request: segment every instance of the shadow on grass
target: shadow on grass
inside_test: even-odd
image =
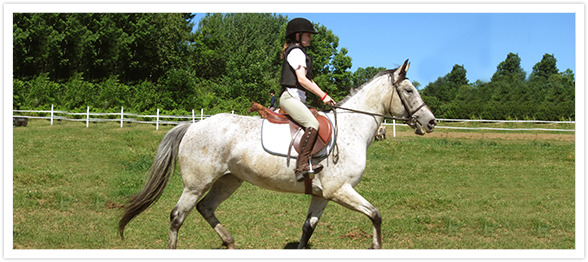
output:
[[[299,246],[300,242],[291,242],[287,244],[284,247],[284,249],[298,249],[298,244]],[[307,244],[306,250],[307,249],[312,249],[312,244]]]

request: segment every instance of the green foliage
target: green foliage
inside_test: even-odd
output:
[[[279,89],[279,81],[281,65],[276,49],[277,42],[283,32],[282,27],[287,22],[286,18],[280,15],[249,13],[245,14],[237,13],[228,14],[208,14],[200,20],[199,29],[195,32],[200,56],[196,58],[198,77],[214,81],[217,85],[212,85],[211,91],[224,100],[246,97],[251,100],[262,103],[269,100],[269,90],[274,89]]]
[[[280,56],[285,39],[285,28],[289,19],[281,15],[258,13],[219,13],[207,14],[199,20],[197,29],[191,21],[195,15],[182,13],[21,13],[13,15],[13,109],[48,109],[53,103],[57,109],[73,112],[87,108],[109,110],[122,107],[127,111],[138,113],[160,110],[181,110],[189,112],[203,108],[208,112],[244,112],[252,100],[268,106],[271,89],[278,91],[282,62]],[[575,79],[571,69],[559,73],[554,55],[548,53],[535,65],[527,80],[518,54],[509,53],[504,61],[499,64],[490,82],[468,82],[465,65],[455,65],[450,73],[427,85],[419,92],[438,118],[534,119],[554,120],[575,118],[574,95]],[[351,88],[360,86],[385,68],[366,67],[351,73],[352,61],[346,48],[339,46],[339,37],[323,25],[315,24],[316,34],[307,50],[314,59],[313,67],[314,81],[337,102],[348,95]],[[327,109],[316,95],[308,95],[308,104],[319,109]],[[418,81],[412,83],[419,87]]]
[[[526,73],[520,65],[521,60],[518,54],[509,53],[506,59],[497,66],[497,70],[492,77],[492,81],[498,81],[502,79],[510,81],[510,79],[523,81],[526,77]]]
[[[308,54],[313,57],[313,68],[314,80],[321,89],[326,92],[337,101],[342,99],[349,94],[349,90],[353,87],[352,72],[348,70],[352,67],[351,58],[347,56],[347,49],[342,47],[339,51],[338,43],[339,39],[334,33],[323,25],[315,24],[314,28],[319,33],[314,35],[311,44],[308,48]],[[319,97],[313,95],[307,96],[307,100],[310,105],[319,108],[325,108]]]
[[[365,68],[359,67],[352,75],[352,86],[354,87],[358,87],[369,81],[376,75],[380,72],[386,70],[386,68],[382,67],[377,68],[375,67],[369,67]],[[414,85],[414,80],[413,83]]]
[[[485,83],[479,80],[469,84],[465,76],[466,71],[463,66],[455,65],[452,71],[443,77],[439,77],[436,81],[427,85],[421,92],[425,101],[437,117],[458,119],[479,118],[495,120],[502,119],[529,119],[550,120],[554,121],[574,119],[575,115],[574,107],[575,95],[574,91],[575,85],[574,75],[570,69],[563,72],[558,72],[553,55],[545,54],[542,60],[535,65],[533,73],[526,80],[524,71],[520,66],[520,59],[517,54],[510,53],[505,60],[499,64],[491,82]]]
[[[189,52],[189,46],[192,41],[190,20],[193,16],[189,14],[169,14],[157,13],[135,14],[113,13],[25,13],[13,15],[13,30],[14,78],[29,79],[44,73],[53,81],[65,81],[77,74],[83,74],[92,82],[118,74],[126,82],[145,80],[155,81],[171,68],[180,68],[187,65],[186,58]]]

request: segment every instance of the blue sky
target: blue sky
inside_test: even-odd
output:
[[[339,37],[339,47],[347,49],[353,65],[352,72],[361,67],[378,67],[395,68],[407,59],[412,63],[408,76],[422,84],[421,88],[450,72],[455,64],[463,65],[467,72],[466,76],[471,83],[477,80],[489,81],[500,62],[504,61],[510,52],[518,54],[521,59],[521,65],[529,76],[534,65],[540,61],[545,53],[553,54],[557,60],[557,67],[561,72],[569,68],[575,71],[575,13],[358,13],[279,13],[291,19],[297,17],[304,17],[315,23],[320,23]]]
[[[544,54],[553,54],[557,60],[557,66],[560,71],[571,69],[575,72],[576,58],[580,59],[580,74],[583,74],[583,20],[585,5],[543,4],[344,4],[335,3],[311,4],[241,4],[237,1],[232,4],[172,4],[158,5],[140,4],[118,5],[77,5],[67,6],[34,4],[14,7],[9,5],[4,11],[52,12],[197,12],[195,24],[206,13],[264,12],[281,14],[289,18],[304,17],[327,28],[339,37],[339,47],[347,49],[352,61],[352,72],[361,67],[376,67],[395,68],[407,59],[412,61],[408,76],[411,80],[421,83],[421,88],[450,72],[455,64],[463,65],[467,71],[466,76],[471,83],[477,80],[489,81],[500,62],[504,61],[510,52],[518,54],[521,59],[521,64],[528,76],[532,71],[532,67],[541,60]],[[579,12],[581,37],[576,39],[576,12]],[[579,43],[578,53],[576,57],[576,43]]]

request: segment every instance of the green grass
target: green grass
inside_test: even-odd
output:
[[[575,204],[574,141],[539,139],[472,139],[410,135],[408,130],[405,135],[373,143],[368,150],[367,170],[356,190],[379,209],[382,215],[383,247],[387,249],[575,249]],[[166,247],[170,213],[184,188],[177,173],[158,202],[131,222],[125,230],[126,240],[120,240],[116,231],[121,209],[111,207],[122,203],[141,188],[160,140],[171,127],[162,125],[158,132],[153,125],[132,124],[121,128],[115,123],[92,124],[87,128],[81,123],[57,121],[51,127],[48,121],[32,120],[27,128],[14,128],[13,207],[13,248],[18,249],[158,249]],[[296,247],[306,215],[310,197],[269,191],[244,183],[242,187],[217,209],[217,216],[235,238],[237,249],[280,249]],[[330,202],[309,244],[315,249],[362,249],[371,246],[372,227],[369,218]],[[180,231],[178,249],[220,249],[221,240],[195,210],[190,215]],[[455,132],[438,128],[434,133]]]

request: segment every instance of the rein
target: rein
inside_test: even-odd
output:
[[[398,82],[391,83],[405,108],[409,113],[409,118],[403,117],[401,118],[382,114],[353,109],[339,106],[340,105],[330,105],[334,109],[340,109],[362,114],[373,116],[381,117],[385,119],[389,119],[402,121],[405,123],[412,123],[416,122],[416,118],[413,113],[415,113],[426,105],[424,102],[414,110],[411,110],[398,89]],[[334,115],[335,121],[335,131],[334,135],[335,141],[333,150],[330,154],[334,153],[333,158],[333,162],[336,164],[339,158],[339,151],[338,144],[336,140],[338,135],[337,110],[332,110]],[[393,96],[395,92],[393,92],[390,98],[390,105]],[[336,153],[333,152],[336,151]]]
[[[409,121],[414,117],[408,118],[402,118],[375,113],[353,109],[343,107],[336,105],[332,106],[331,107],[333,108],[345,110],[357,113],[369,115],[374,116],[382,117],[386,119],[389,119],[403,121]],[[415,112],[417,111],[424,106],[424,104],[418,108]],[[333,111],[335,115],[337,111]]]
[[[398,117],[390,116],[382,114],[369,112],[365,111],[342,107],[338,105],[331,105],[332,108],[345,110],[357,113],[381,117],[385,119],[389,119],[402,121],[407,122],[412,122],[416,121],[416,117],[413,116],[416,112],[426,105],[424,102],[414,110],[410,110],[410,108],[403,97],[398,89],[398,81],[391,84],[398,95],[403,105],[409,114],[409,118],[403,117],[402,118]],[[335,122],[336,120],[336,110],[332,110],[335,116]],[[390,104],[394,94],[393,92],[390,98]]]

